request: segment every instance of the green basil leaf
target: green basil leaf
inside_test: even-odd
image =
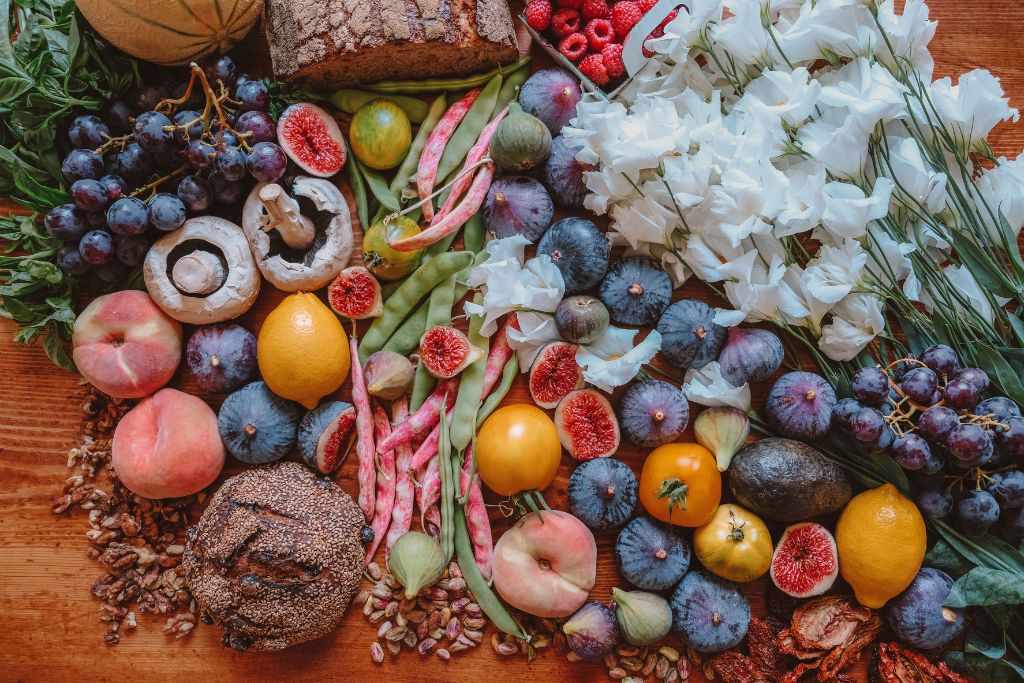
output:
[[[33,87],[33,82],[19,77],[9,76],[10,77],[0,78],[0,100],[7,101],[13,101]]]
[[[63,339],[54,329],[50,329],[45,336],[43,342],[44,350],[49,358],[59,367],[72,372],[78,372],[68,352],[68,342]]]
[[[1024,346],[1024,321],[1015,313],[1007,313],[1007,317],[1011,327],[1020,344]]]
[[[923,565],[941,570],[952,576],[957,577],[967,572],[975,565],[966,559],[945,541],[940,539],[927,551]]]
[[[1024,366],[1020,366],[1016,371],[996,349],[983,344],[978,344],[975,349],[976,357],[980,367],[993,379],[1006,396],[1019,404],[1024,403]]]
[[[944,605],[955,608],[972,606],[1024,604],[1024,577],[1012,572],[984,567],[976,567],[956,580]]]
[[[67,195],[62,191],[43,185],[24,169],[19,167],[14,170],[14,180],[16,187],[24,193],[27,197],[38,205],[39,210],[44,211],[63,203],[67,200]]]
[[[979,654],[966,654],[962,652],[950,651],[944,655],[945,661],[955,670],[965,675],[984,683],[1018,683],[1024,675],[1024,665],[1003,659],[991,659]]]

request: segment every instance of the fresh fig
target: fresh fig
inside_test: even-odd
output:
[[[524,111],[518,103],[514,103],[510,106],[508,114],[497,127],[490,144],[490,156],[499,170],[506,173],[524,172],[545,161],[550,151],[551,141],[551,134],[543,122]]]
[[[419,349],[420,361],[432,376],[446,380],[456,376],[482,356],[482,351],[469,342],[465,334],[451,326],[442,325],[429,328],[421,337]]]
[[[627,581],[639,588],[649,590],[667,590],[679,582],[690,567],[691,547],[689,542],[676,528],[656,521],[649,517],[641,517],[633,520],[622,529],[616,540],[615,553],[619,570]]]
[[[249,384],[228,396],[222,405],[218,417],[218,429],[225,446],[234,457],[248,464],[264,464],[284,458],[295,446],[298,426],[302,413],[302,407],[296,402],[284,399],[274,394],[263,381],[257,381]]]
[[[313,104],[304,102],[290,105],[281,114],[277,123],[277,131],[278,143],[292,161],[306,172],[312,175],[326,178],[334,175],[341,170],[345,163],[347,155],[344,139],[337,123],[333,117],[323,109]]]
[[[571,391],[582,388],[585,384],[582,375],[582,370],[576,361],[577,346],[566,342],[554,342],[544,346],[537,355],[530,369],[529,380],[529,392],[534,403],[541,408],[552,409]]]
[[[707,407],[695,420],[694,427],[695,440],[714,454],[719,471],[726,471],[736,453],[744,446],[750,431],[750,423],[748,415],[741,410],[728,406]]]
[[[519,102],[524,111],[536,117],[546,125],[552,135],[558,135],[563,127],[576,115],[576,106],[583,96],[579,81],[567,71],[557,68],[541,69],[531,75],[521,88],[519,94]]]
[[[588,344],[599,338],[607,329],[609,325],[609,314],[607,308],[596,298],[586,295],[578,295],[564,298],[559,304],[555,313],[556,326],[560,336],[567,341],[576,344]]]
[[[520,234],[532,243],[537,241],[550,226],[554,213],[554,206],[550,196],[542,184],[531,178],[520,176],[498,178],[493,183],[487,195],[483,211],[487,229],[501,239]]]
[[[353,320],[358,320],[381,316],[383,310],[383,304],[381,287],[378,281],[368,269],[362,266],[351,266],[341,271],[328,288],[328,301],[334,312]]]
[[[572,651],[583,660],[592,661],[599,660],[614,649],[617,643],[619,633],[615,615],[610,607],[595,601],[588,601],[561,626]]]
[[[594,531],[605,531],[619,527],[632,515],[638,500],[638,485],[636,476],[626,464],[612,458],[599,458],[582,463],[571,475],[568,484],[568,497],[571,512]]]
[[[802,522],[786,528],[774,551],[769,574],[774,584],[786,594],[800,599],[823,594],[832,587],[838,575],[839,567],[836,543],[831,533],[822,525],[810,522]]]
[[[751,614],[749,603],[735,584],[700,570],[694,570],[685,576],[674,592],[670,601],[673,612],[673,627],[688,645],[701,652],[718,652],[737,646],[747,635]]]
[[[651,448],[675,441],[685,430],[688,422],[689,412],[688,402],[684,393],[671,384],[657,380],[642,380],[632,384],[623,395],[619,403],[618,414],[622,431],[630,442],[642,447]]]
[[[794,371],[781,376],[772,387],[768,395],[765,408],[765,418],[769,425],[783,436],[806,441],[821,438],[827,433],[831,424],[833,408],[837,400],[833,387],[822,377],[813,373],[801,371]]]
[[[356,436],[356,412],[354,406],[346,402],[330,401],[322,404],[306,414],[299,425],[297,441],[300,454],[306,465],[326,474],[338,468],[347,456]]]
[[[371,354],[366,360],[363,370],[368,394],[386,400],[394,400],[404,395],[411,389],[415,375],[415,370],[411,362],[404,356],[393,351],[383,350]]]
[[[620,430],[614,411],[606,398],[594,389],[580,389],[567,394],[558,404],[555,411],[554,420],[563,447],[573,458],[583,461],[609,456],[615,453],[620,444]]]
[[[767,379],[780,368],[784,359],[784,348],[778,336],[769,330],[757,328],[733,327],[728,329],[725,344],[720,353],[718,359],[721,369],[722,377],[734,386],[739,387],[748,382],[758,382]]]
[[[672,625],[672,610],[667,601],[657,594],[640,591],[627,592],[612,587],[612,598],[616,608],[615,612],[620,632],[628,644],[641,647],[653,644],[668,635]]]
[[[595,165],[580,162],[576,157],[579,147],[570,147],[563,136],[559,135],[552,140],[551,150],[543,171],[543,180],[558,205],[570,209],[584,209],[584,200],[588,192],[584,173],[597,170]]]
[[[962,633],[966,624],[964,610],[944,606],[954,582],[950,576],[940,570],[932,568],[921,568],[909,587],[886,606],[887,621],[899,640],[913,647],[928,650],[943,647]]]
[[[716,358],[725,342],[726,330],[714,322],[715,310],[703,302],[696,300],[680,300],[670,305],[663,313],[657,324],[657,328],[662,336],[662,352],[671,364],[683,369],[700,369]]]
[[[187,345],[186,355],[189,367],[200,389],[214,393],[226,393],[234,391],[255,379],[257,372],[256,337],[242,326],[234,324],[221,324],[196,328]]]
[[[599,288],[599,297],[609,309],[612,320],[620,324],[642,326],[653,326],[671,302],[672,284],[670,276],[646,257],[629,257],[621,260],[610,267]]]
[[[558,221],[545,232],[538,245],[537,254],[548,254],[561,272],[564,281],[566,294],[580,293],[597,285],[607,272],[610,253],[610,245],[606,237],[593,222],[585,219],[569,217]]]

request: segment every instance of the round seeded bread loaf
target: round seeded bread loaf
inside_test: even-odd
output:
[[[334,483],[320,477],[302,465],[289,462],[248,470],[227,480],[213,496],[197,525],[189,529],[183,562],[188,588],[197,600],[203,620],[225,628],[224,644],[238,650],[277,650],[320,637],[337,627],[352,597],[364,567],[365,518],[353,500]]]

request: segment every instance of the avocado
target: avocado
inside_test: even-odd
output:
[[[852,497],[852,484],[846,473],[814,448],[798,441],[781,438],[767,438],[745,447],[736,454],[728,471],[730,489],[737,500],[760,516],[776,521],[789,522],[807,519],[840,510]]]

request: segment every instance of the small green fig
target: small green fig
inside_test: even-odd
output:
[[[616,606],[616,617],[620,633],[629,644],[636,646],[645,646],[661,640],[669,633],[672,625],[672,611],[667,601],[657,594],[641,591],[623,591],[617,588],[612,588],[612,596]]]
[[[733,407],[719,406],[708,408],[701,412],[694,422],[694,430],[696,441],[715,455],[719,472],[727,470],[734,456],[745,444],[750,430],[749,417],[742,411]]]
[[[405,589],[405,598],[410,600],[415,598],[420,589],[430,586],[440,578],[445,568],[445,560],[440,545],[429,536],[420,532],[407,532],[395,540],[388,563],[389,570],[395,578]]]

